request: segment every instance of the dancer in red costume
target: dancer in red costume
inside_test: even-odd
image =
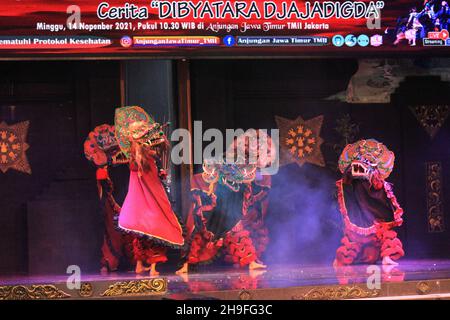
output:
[[[242,220],[243,228],[248,231],[258,258],[257,262],[262,264],[262,256],[266,249],[269,242],[269,230],[265,223],[269,202],[269,194],[271,187],[271,175],[264,174],[264,170],[271,166],[275,163],[277,156],[276,147],[270,136],[268,136],[265,130],[251,130],[237,137],[227,151],[227,154],[234,152],[239,155],[239,149],[245,152],[244,157],[249,162],[255,162],[257,168],[255,178],[252,182],[251,186],[252,192],[248,206],[248,211]],[[252,154],[256,159],[251,160]]]
[[[202,175],[195,175],[191,181],[192,193],[192,205],[188,220],[190,236],[190,249],[186,256],[186,262],[177,273],[179,274],[188,272],[188,266],[211,261],[220,253],[224,253],[224,261],[239,267],[248,266],[250,270],[267,268],[260,260],[260,256],[265,249],[268,239],[267,234],[268,232],[264,225],[264,218],[267,206],[267,193],[270,186],[270,177],[265,177],[259,174],[258,170],[270,165],[273,158],[267,159],[267,149],[263,147],[264,155],[259,148],[252,150],[249,145],[258,146],[258,139],[263,140],[267,147],[267,134],[262,138],[263,132],[253,131],[254,144],[250,143],[249,135],[238,137],[228,149],[226,161],[205,161]],[[268,149],[271,157],[275,155],[270,144]],[[243,160],[234,162],[235,154],[238,158]],[[259,179],[255,180],[257,173]]]
[[[338,266],[362,263],[371,265],[381,259],[384,265],[396,265],[395,261],[404,255],[402,244],[393,228],[402,224],[402,217],[403,211],[397,201],[392,189],[392,185],[385,181],[392,171],[395,157],[383,144],[373,139],[361,140],[346,146],[339,159],[339,168],[344,176],[337,182],[339,207],[343,218],[344,226],[344,236],[341,241],[342,245],[337,250],[334,265]]]
[[[192,189],[192,195],[193,201],[190,221],[187,226],[190,231],[190,249],[186,254],[184,266],[176,272],[180,274],[188,272],[188,265],[193,265],[210,262],[216,258],[221,252],[225,253],[225,260],[238,266],[247,266],[251,269],[265,268],[265,266],[256,262],[257,258],[255,249],[250,238],[249,232],[243,229],[242,220],[247,213],[252,193],[251,184],[255,177],[256,166],[229,164],[222,161],[205,161],[202,174],[194,176],[192,186],[201,187]]]
[[[84,150],[86,158],[94,164],[97,168],[96,176],[97,180],[98,192],[101,203],[105,223],[104,238],[102,247],[101,272],[117,271],[121,260],[125,257],[131,264],[133,255],[132,248],[133,237],[116,230],[116,220],[120,212],[120,207],[113,196],[114,186],[109,174],[109,167],[128,163],[128,161],[121,152],[116,139],[114,126],[104,124],[97,127],[90,132],[84,144]]]
[[[136,261],[136,272],[139,273],[150,270],[150,275],[157,275],[156,264],[167,260],[165,251],[167,246],[178,248],[184,246],[183,230],[176,215],[173,210],[162,182],[167,176],[168,154],[167,155],[168,142],[160,124],[155,122],[141,107],[124,107],[116,110],[115,123],[117,140],[122,151],[130,161],[130,179],[128,192],[119,217],[119,227],[124,230],[135,233],[138,237],[133,242]]]

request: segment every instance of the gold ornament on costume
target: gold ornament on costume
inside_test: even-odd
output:
[[[322,115],[306,121],[300,116],[293,120],[277,116],[275,118],[278,127],[280,131],[280,165],[284,165],[295,162],[300,166],[306,163],[310,163],[318,166],[325,167],[325,162],[320,147],[324,140],[320,137],[320,133],[323,122],[323,115]]]
[[[5,122],[0,123],[0,170],[4,173],[11,169],[26,173],[31,175],[31,169],[25,153],[29,147],[26,141],[29,125],[29,121],[25,121],[8,126]]]

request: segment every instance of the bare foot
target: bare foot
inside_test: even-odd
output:
[[[159,276],[160,274],[158,271],[154,270],[150,270],[149,275],[152,276]]]
[[[249,269],[249,274],[252,279],[256,279],[258,278],[267,272],[267,270],[263,269]]]
[[[136,264],[135,271],[136,274],[140,274],[146,272],[150,270],[150,268],[144,266],[142,261],[140,260],[138,260]]]
[[[389,256],[385,256],[382,260],[382,264],[385,265],[398,265],[398,263],[392,260]]]
[[[174,273],[178,274],[176,275],[187,274],[188,272],[188,263],[184,263],[182,267]]]
[[[189,275],[186,273],[181,273],[183,274],[179,274],[177,275],[181,278],[183,282],[188,283],[189,283]]]
[[[152,263],[154,264],[151,264],[150,271],[149,275],[152,276],[158,276],[160,274],[157,270],[156,272],[156,263]]]
[[[255,261],[254,261],[249,264],[249,268],[250,270],[259,269],[263,269],[267,268],[267,266],[263,264],[258,263]]]
[[[393,265],[383,264],[382,267],[382,271],[387,274],[391,274],[392,272],[396,270],[397,265]]]
[[[335,268],[339,267],[339,263],[338,263],[337,259],[334,259],[333,264],[332,264],[334,268]]]
[[[108,268],[105,266],[103,266],[100,270],[100,272],[102,275],[107,274],[108,274]]]

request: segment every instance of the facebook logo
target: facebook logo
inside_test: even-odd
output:
[[[224,37],[223,41],[226,46],[230,47],[234,45],[235,43],[235,38],[233,37],[234,36],[228,35]]]
[[[446,45],[449,46],[450,46],[450,38],[446,39]]]

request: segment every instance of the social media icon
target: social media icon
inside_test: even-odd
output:
[[[373,35],[372,37],[371,35],[370,42],[371,46],[378,47],[382,45],[383,43],[383,36],[379,35]]]
[[[333,45],[337,47],[340,47],[344,45],[344,41],[345,41],[343,36],[341,35],[335,35],[334,37],[333,35],[332,41]]]
[[[234,45],[235,43],[236,42],[234,37],[230,35],[228,35],[224,37],[223,41],[226,46],[230,47]]]
[[[356,45],[357,44],[357,40],[356,36],[355,36],[351,34],[350,34],[345,37],[345,44],[350,47],[352,47]]]
[[[369,37],[367,35],[363,34],[361,35],[359,35],[357,39],[357,42],[359,46],[364,47],[368,46],[370,41],[369,42]]]
[[[123,47],[127,48],[131,46],[132,44],[132,39],[128,36],[124,36],[120,39],[120,43],[122,46]]]

